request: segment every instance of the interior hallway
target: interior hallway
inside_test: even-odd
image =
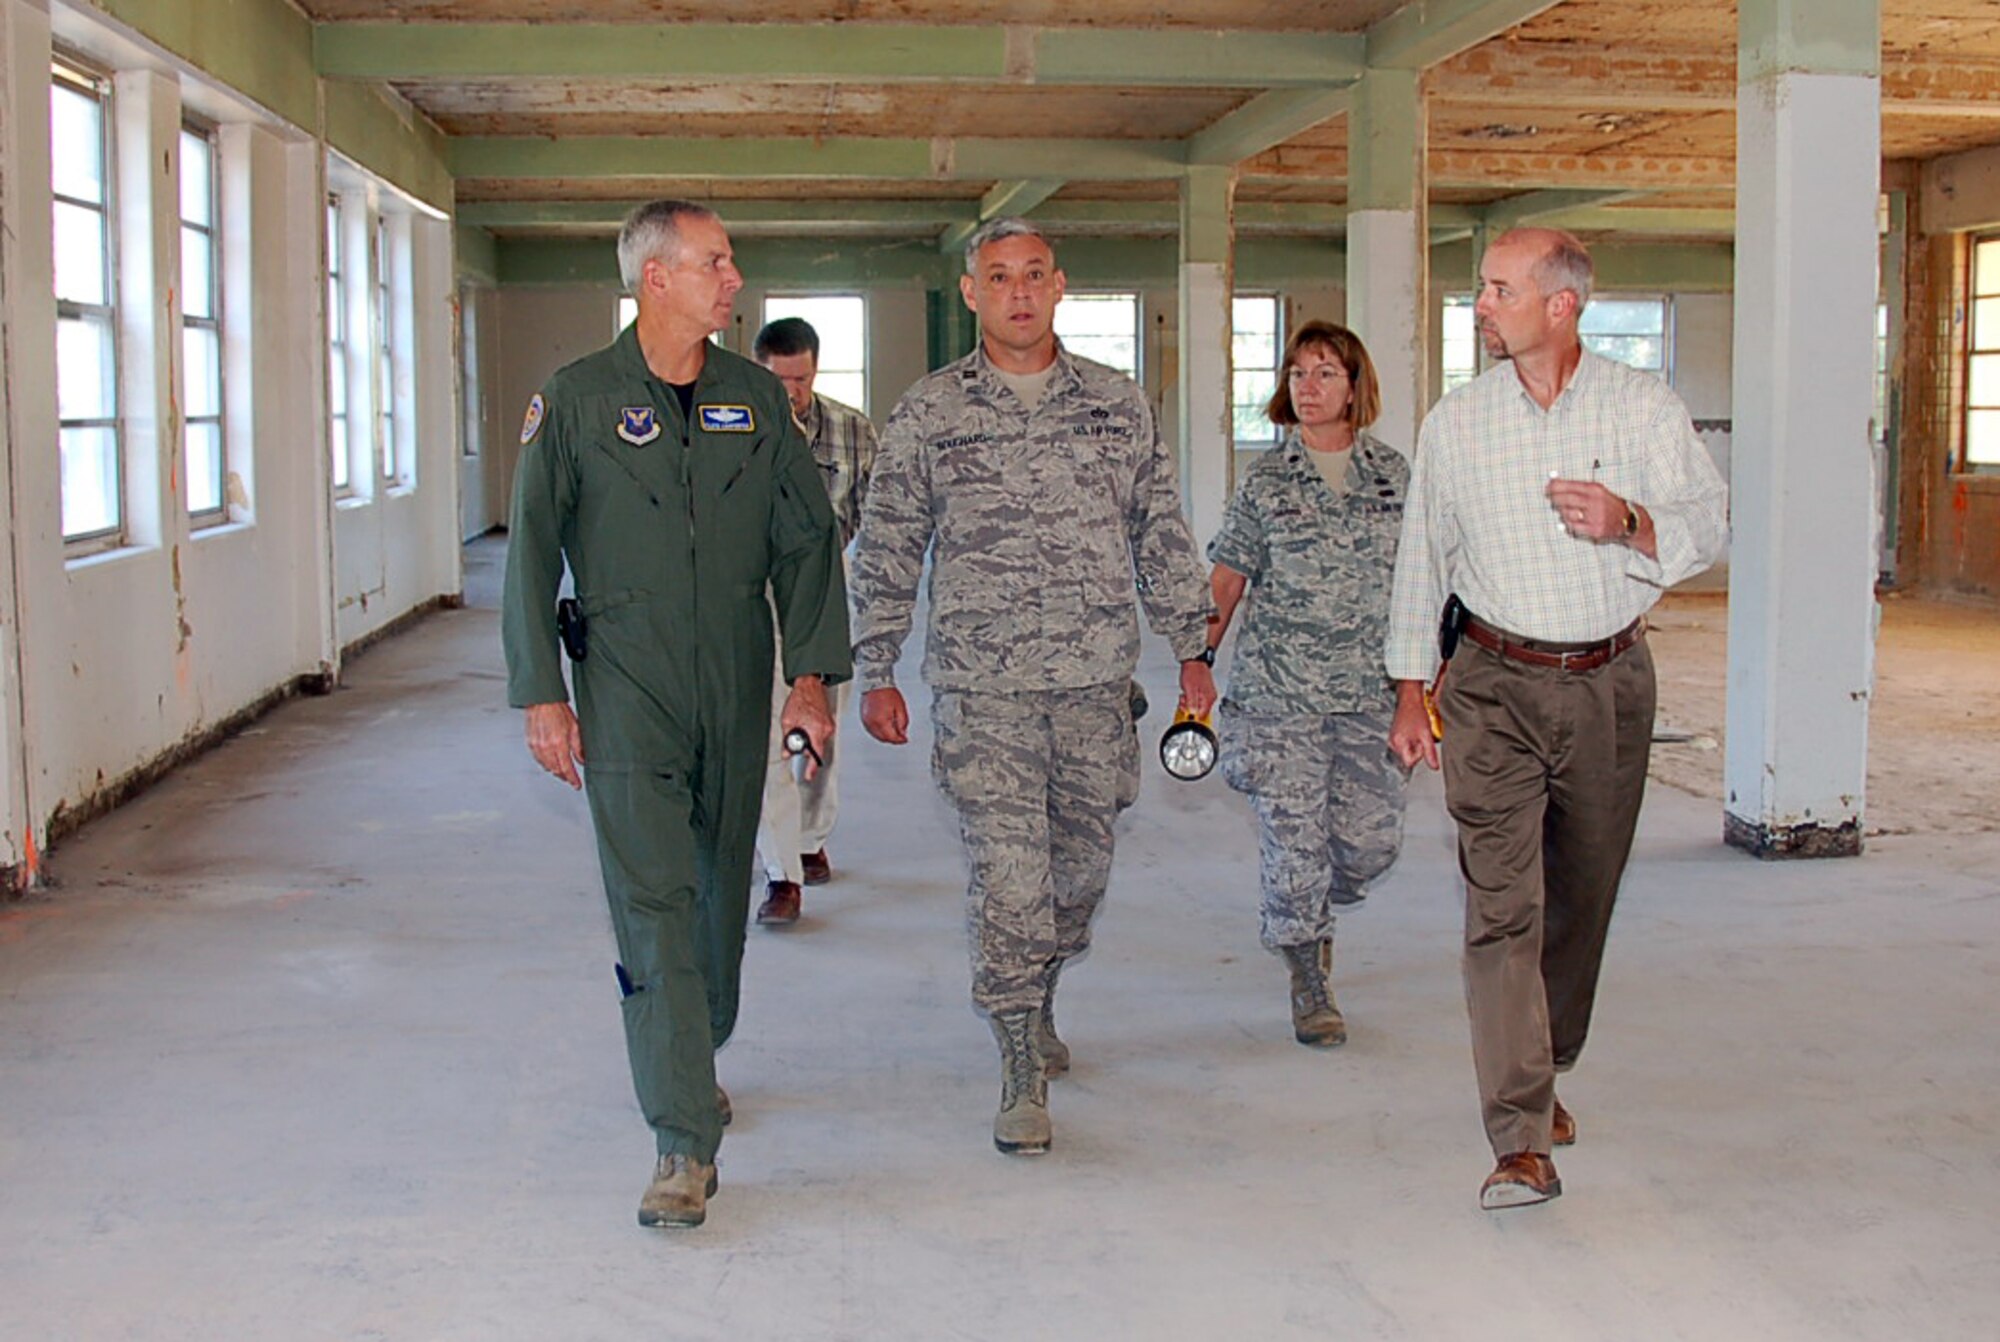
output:
[[[0,909],[0,1339],[429,1339],[1797,1338],[1987,1337],[2000,1310],[2000,1074],[1991,1021],[2000,986],[2000,835],[1876,837],[1861,861],[1762,865],[1720,845],[1718,804],[1656,785],[1614,933],[1593,1045],[1564,1093],[1582,1128],[1557,1203],[1494,1216],[1474,1204],[1486,1169],[1458,973],[1455,868],[1436,778],[1415,786],[1403,862],[1343,928],[1335,969],[1353,1040],[1330,1054],[1290,1042],[1282,965],[1257,947],[1252,821],[1219,780],[1177,786],[1150,763],[1142,802],[1128,817],[1095,952],[1066,980],[1062,1017],[1077,1069],[1054,1087],[1056,1150],[1038,1161],[1001,1158],[988,1140],[998,1072],[990,1036],[968,1005],[958,848],[927,775],[928,726],[901,752],[864,740],[850,718],[835,883],[807,891],[805,921],[785,933],[751,929],[742,1024],[720,1067],[737,1105],[708,1226],[692,1233],[642,1232],[632,1221],[652,1153],[626,1077],[602,900],[583,802],[533,769],[503,695],[489,543],[472,551],[469,608],[435,617],[353,662],[342,692],[292,704],[64,844],[51,864],[61,886]],[[1171,673],[1156,645],[1144,674],[1157,705],[1142,730],[1156,741]]]

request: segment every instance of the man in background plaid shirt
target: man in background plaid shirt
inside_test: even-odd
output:
[[[863,413],[813,391],[820,347],[819,335],[807,321],[793,316],[769,322],[757,334],[752,351],[757,361],[779,377],[826,486],[845,552],[856,534],[877,447],[876,430]],[[784,926],[798,921],[804,885],[821,885],[832,878],[825,845],[837,815],[836,761],[831,748],[814,778],[801,781],[774,725],[758,843],[768,882],[767,897],[755,915],[762,926]],[[844,685],[830,692],[832,714],[837,722],[845,703]],[[786,690],[780,677],[775,692]]]

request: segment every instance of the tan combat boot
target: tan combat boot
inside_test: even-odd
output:
[[[1060,966],[1058,961],[1049,971],[1037,1037],[1046,1076],[1053,1079],[1069,1071],[1071,1059],[1069,1047],[1057,1035],[1054,1020],[1054,1001]]]
[[[1332,940],[1328,938],[1311,943],[1281,947],[1291,973],[1290,1005],[1296,1041],[1302,1044],[1318,1047],[1334,1047],[1346,1042],[1347,1034],[1343,1017],[1334,1002],[1329,980]]]
[[[649,1227],[693,1228],[704,1224],[706,1200],[717,1192],[718,1184],[716,1168],[687,1155],[678,1153],[658,1156],[654,1173],[638,1209],[638,1224]]]
[[[1052,1128],[1047,1105],[1047,1078],[1037,1039],[1041,1028],[1039,1009],[992,1015],[990,1024],[1001,1051],[1002,1069],[1001,1099],[994,1125],[995,1147],[1004,1154],[1031,1155],[1046,1153],[1052,1141]]]

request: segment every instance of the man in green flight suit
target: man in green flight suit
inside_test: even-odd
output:
[[[770,712],[775,608],[791,690],[780,717],[824,751],[834,730],[824,687],[851,674],[839,533],[812,458],[775,376],[707,339],[726,324],[742,280],[720,219],[698,204],[657,200],[632,212],[617,239],[621,278],[638,303],[638,318],[611,345],[556,372],[528,408],[513,501],[503,614],[510,704],[525,709],[528,748],[543,769],[588,794],[615,938],[630,1065],[643,1114],[656,1136],[658,1159],[638,1212],[641,1225],[693,1226],[703,1222],[728,1102],[715,1081],[714,1054],[735,1023]],[[556,597],[567,559],[581,618],[563,622],[577,698],[573,713],[562,674]]]

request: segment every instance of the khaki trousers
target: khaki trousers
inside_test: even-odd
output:
[[[1484,1124],[1495,1154],[1549,1151],[1556,1073],[1574,1064],[1585,1043],[1612,910],[1643,800],[1654,717],[1656,679],[1644,638],[1616,659],[1583,674],[1529,665],[1462,641],[1440,694],[1446,799],[1459,831],[1459,858],[1466,889],[1464,974]]]

